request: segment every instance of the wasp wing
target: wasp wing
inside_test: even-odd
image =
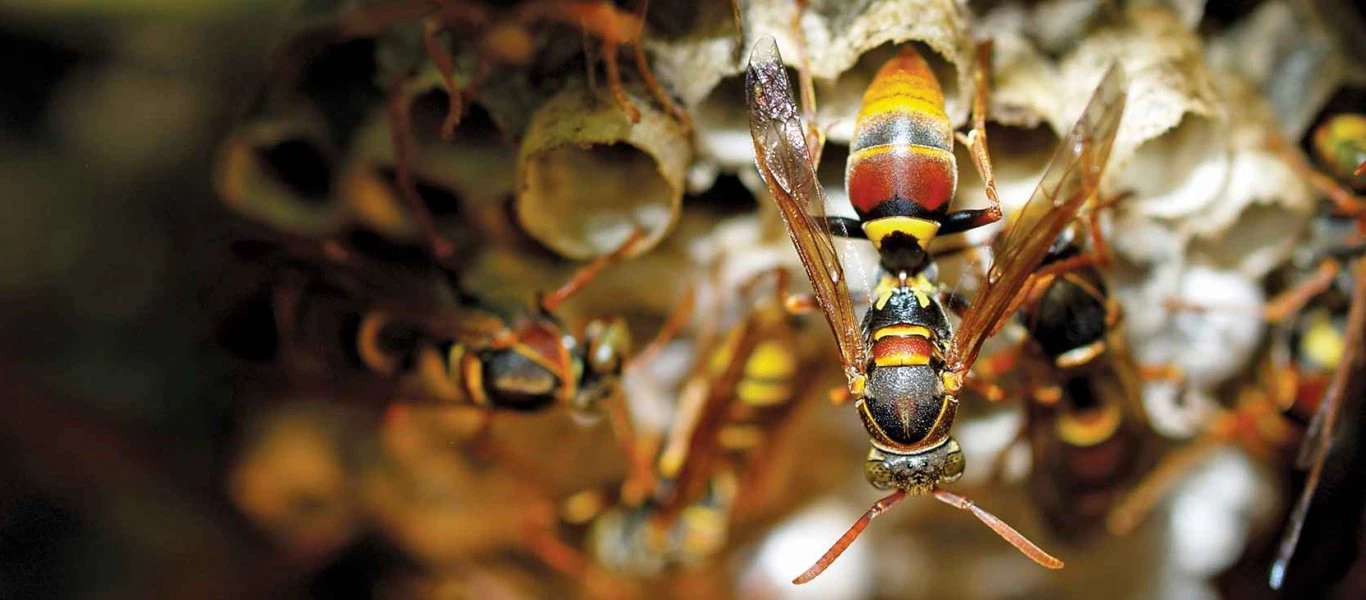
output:
[[[1039,265],[1053,242],[1077,213],[1087,199],[1096,193],[1116,135],[1125,104],[1124,78],[1117,65],[1107,71],[1078,121],[1068,135],[1062,139],[1037,188],[1009,228],[993,241],[993,260],[983,288],[975,297],[955,337],[949,364],[954,370],[967,370],[975,359],[982,345],[1003,319],[1016,296]]]
[[[757,42],[752,52],[746,77],[750,124],[758,170],[769,188],[815,293],[815,299],[830,325],[838,346],[846,374],[851,380],[866,369],[867,353],[842,268],[825,216],[825,195],[817,180],[806,141],[808,131],[801,121],[801,112],[793,96],[789,80],[773,37],[766,37]]]

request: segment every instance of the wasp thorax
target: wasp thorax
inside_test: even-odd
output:
[[[884,451],[875,447],[871,448],[865,463],[865,475],[872,485],[880,489],[900,489],[912,494],[923,495],[931,493],[937,486],[955,481],[961,477],[965,464],[963,453],[955,440],[948,438],[944,443],[931,449],[911,454],[897,454]]]

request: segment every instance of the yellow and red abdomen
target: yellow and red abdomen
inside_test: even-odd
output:
[[[941,88],[929,65],[913,47],[909,47],[883,65],[866,92],[857,118],[846,170],[846,186],[851,203],[862,220],[893,216],[930,217],[944,214],[955,191],[957,178],[952,129],[945,111]]]

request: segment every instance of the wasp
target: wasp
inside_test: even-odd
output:
[[[275,322],[284,346],[294,348],[343,342],[360,364],[377,374],[401,378],[412,395],[497,410],[538,411],[558,404],[590,416],[617,391],[617,384],[632,355],[631,334],[621,317],[592,318],[578,333],[567,328],[556,315],[557,309],[611,264],[620,260],[642,237],[638,231],[615,250],[578,269],[562,286],[540,296],[527,312],[509,320],[467,305],[447,290],[440,277],[399,276],[401,269],[365,258],[330,242],[316,259],[331,263],[324,276],[284,280],[275,293]],[[691,303],[683,302],[645,351],[664,343],[689,315]]]
[[[670,568],[693,566],[715,558],[727,543],[732,524],[760,509],[771,486],[772,472],[762,460],[776,452],[815,371],[801,368],[808,357],[797,342],[799,324],[785,306],[789,275],[780,268],[761,275],[742,286],[741,296],[751,305],[744,318],[720,336],[702,335],[697,363],[681,387],[676,419],[657,444],[638,443],[637,448],[653,447],[644,469],[635,469],[615,492],[592,490],[576,494],[562,504],[561,520],[584,537],[582,552],[552,534],[533,537],[533,551],[551,564],[564,565],[569,574],[582,575],[590,559],[621,575],[655,576]],[[755,306],[755,289],[770,277],[775,294]]]
[[[1173,368],[1138,365],[1127,345],[1122,308],[1110,294],[1103,268],[1109,261],[1109,252],[1098,220],[1103,204],[1095,202],[1088,213],[1089,248],[1085,247],[1082,223],[1076,220],[1057,237],[1022,293],[1017,318],[1027,334],[1020,344],[980,361],[976,374],[988,380],[1019,365],[1024,367],[1025,422],[1016,440],[1028,440],[1033,468],[1029,491],[1054,533],[1066,538],[1079,538],[1104,519],[1114,501],[1152,465],[1154,447],[1142,401],[1142,379],[1172,376]],[[1107,206],[1122,199],[1122,195],[1106,201]]]
[[[1097,188],[1118,127],[1126,96],[1118,67],[1106,73],[1076,126],[1064,139],[1037,188],[1013,225],[993,243],[994,259],[984,283],[955,332],[948,320],[927,245],[936,235],[958,233],[990,224],[1001,218],[984,135],[986,44],[978,54],[972,131],[963,137],[987,186],[990,208],[949,210],[957,178],[952,129],[945,114],[941,89],[923,58],[910,46],[883,65],[867,90],[856,123],[846,174],[846,189],[859,219],[854,222],[826,219],[824,194],[816,178],[801,117],[774,40],[766,37],[753,49],[746,77],[751,129],[758,168],[771,192],[814,291],[814,303],[822,310],[834,334],[851,396],[871,441],[864,474],[874,487],[896,491],[875,503],[812,567],[793,581],[800,584],[815,578],[858,537],[871,520],[910,494],[927,495],[973,514],[1032,560],[1051,569],[1063,565],[1002,521],[965,498],[940,487],[961,477],[965,465],[962,450],[950,434],[961,388],[986,339],[1001,325],[1023,288],[1059,234]],[[832,241],[832,223],[845,235],[867,237],[878,251],[883,274],[862,322],[856,321],[845,274]]]

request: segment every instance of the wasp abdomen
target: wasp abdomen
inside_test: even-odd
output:
[[[928,218],[944,214],[956,188],[956,164],[953,152],[953,136],[939,83],[926,62],[913,47],[909,47],[883,65],[865,94],[857,120],[846,173],[847,190],[853,207],[864,221],[888,217]]]

